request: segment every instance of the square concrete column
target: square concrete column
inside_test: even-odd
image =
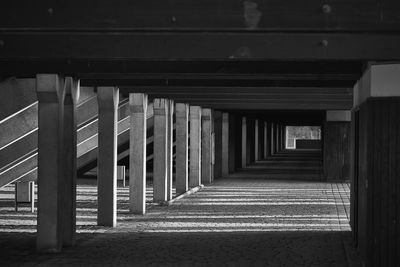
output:
[[[279,151],[280,143],[280,126],[279,124],[275,124],[275,148],[274,148],[276,153],[280,152]]]
[[[247,163],[247,121],[246,117],[242,117],[242,131],[241,138],[242,136],[241,148],[242,146],[241,153],[242,157],[241,158],[241,167],[244,168],[246,167]]]
[[[173,184],[173,121],[174,107],[174,103],[172,100],[168,100],[167,107],[167,200],[171,200],[173,196],[172,194]]]
[[[259,120],[256,119],[255,122],[255,136],[254,134],[255,140],[255,148],[254,153],[255,157],[255,161],[258,161],[259,159]]]
[[[168,173],[167,175],[168,167],[167,168],[168,161],[168,157],[167,152],[168,146],[167,142],[168,138],[167,112],[168,104],[169,100],[165,99],[154,99],[154,105],[153,103],[154,113],[154,148],[153,152],[154,156],[153,171],[153,185],[154,189],[153,196],[154,202],[158,202],[161,203],[167,201]]]
[[[182,103],[178,103],[175,105],[176,127],[176,188],[176,193],[179,194],[185,193],[188,189],[188,160],[189,138],[189,105]]]
[[[229,127],[228,132],[229,130],[229,136],[228,140],[229,144],[228,153],[229,154],[228,159],[228,163],[229,173],[231,173],[235,172],[236,168],[236,153],[239,151],[236,144],[237,142],[237,135],[238,137],[237,130],[237,120],[236,115],[232,114],[229,114]]]
[[[229,174],[229,114],[227,113],[223,113],[222,116],[222,164],[222,176],[228,176]]]
[[[115,227],[117,218],[117,142],[118,120],[119,88],[113,87],[98,87],[97,91],[98,97],[99,114],[98,117],[98,225],[103,226],[110,226]]]
[[[222,156],[223,158],[222,149],[222,134],[223,136],[222,127],[222,112],[218,111],[214,111],[214,123],[215,143],[215,152],[214,173],[214,178],[218,178],[222,176]]]
[[[275,133],[275,129],[276,125],[275,123],[271,123],[270,126],[270,149],[271,155],[274,155],[276,152],[275,148],[276,146]]]
[[[263,130],[264,146],[263,153],[263,157],[265,160],[268,156],[268,148],[269,150],[268,143],[268,127],[267,122],[263,122],[264,132]]]
[[[281,151],[285,150],[286,137],[285,130],[285,125],[281,125]]]
[[[38,124],[39,128],[38,133],[38,198],[37,233],[37,250],[41,252],[57,252],[61,250],[62,239],[61,234],[61,220],[60,216],[61,212],[60,201],[59,202],[62,185],[64,178],[64,163],[65,159],[63,151],[63,126],[65,89],[63,79],[55,74],[41,74],[36,77],[38,101]]]
[[[148,99],[147,95],[140,93],[129,93],[130,119],[130,142],[129,171],[130,211],[137,214],[145,214],[146,210],[146,152],[147,130],[147,113]]]
[[[61,219],[62,225],[61,229],[62,233],[62,240],[63,246],[72,246],[75,244],[76,222],[76,191],[77,169],[77,122],[76,120],[77,104],[79,97],[80,89],[79,80],[68,77],[65,80],[65,91],[64,130],[63,139],[64,137],[63,151],[65,162],[64,178],[61,189],[63,190],[61,201]]]
[[[190,106],[190,155],[189,178],[189,187],[195,187],[201,185],[201,106]]]
[[[212,114],[212,110],[208,108],[202,109],[201,126],[201,181],[204,185],[212,182],[212,134],[211,130],[212,130],[211,120]]]

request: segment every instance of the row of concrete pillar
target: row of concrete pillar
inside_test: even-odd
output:
[[[39,104],[38,175],[38,209],[37,250],[42,251],[60,251],[63,246],[71,246],[75,244],[76,209],[76,106],[79,96],[79,81],[69,77],[65,78],[55,74],[37,75],[37,89]],[[185,103],[175,103],[169,99],[153,99],[154,118],[153,201],[161,203],[171,200],[173,196],[173,172],[174,120],[175,122],[176,150],[175,169],[176,191],[178,195],[186,192],[190,188],[210,183],[217,177],[229,174],[229,114],[198,106],[190,106]],[[97,178],[98,192],[98,225],[115,227],[117,220],[117,188],[118,118],[119,90],[115,87],[97,87],[99,113],[98,118],[98,156],[97,160],[98,170]],[[130,147],[129,162],[130,212],[143,215],[146,211],[146,162],[148,95],[141,93],[130,93],[129,97],[130,113]]]
[[[285,137],[285,125],[273,122],[269,122],[262,120],[258,119],[254,119],[254,124],[249,124],[249,118],[245,117],[241,117],[241,125],[242,129],[241,136],[242,136],[241,143],[241,167],[243,168],[252,162],[252,157],[250,153],[250,145],[254,145],[254,161],[265,159],[269,156],[273,155],[285,149],[286,144]],[[254,129],[250,130],[250,127],[254,127]],[[248,136],[252,134],[255,136]],[[253,144],[249,143],[253,142]]]

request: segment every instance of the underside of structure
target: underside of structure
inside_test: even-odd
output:
[[[115,258],[119,252],[111,247],[125,242],[144,255],[155,246],[159,249],[159,257],[153,261],[132,256],[125,249],[120,264],[220,265],[229,253],[210,251],[209,247],[230,245],[234,256],[223,264],[313,266],[359,264],[366,266],[395,266],[398,262],[400,214],[399,154],[400,150],[400,2],[392,0],[309,1],[305,3],[293,0],[245,0],[97,1],[41,2],[34,5],[29,1],[7,1],[0,10],[0,220],[9,259],[4,264],[15,263],[15,251],[61,252],[68,247],[79,258],[89,254],[106,253]],[[10,211],[15,187],[15,210],[20,202],[34,202],[37,193],[38,208],[31,217],[27,211]],[[166,252],[171,246],[190,246],[185,238],[198,240],[199,251],[191,248],[174,258]],[[343,253],[327,253],[320,249],[327,240],[342,245]],[[308,237],[317,243],[309,243],[310,250],[304,251],[299,246]],[[25,229],[17,219],[20,213],[27,215]],[[262,254],[270,246],[272,241],[278,252]],[[50,254],[43,263],[51,265],[52,258],[63,254]],[[33,262],[41,263],[42,258],[33,253]],[[33,240],[29,247],[21,246],[21,241]],[[69,261],[59,260],[58,265],[74,265]],[[322,258],[312,257],[312,250],[316,250]],[[156,243],[159,237],[166,242],[165,246]],[[97,244],[105,247],[95,252],[93,248]],[[141,240],[140,233],[146,233],[148,239]],[[75,264],[91,264],[87,259]],[[286,236],[288,243],[279,245]],[[199,237],[204,231],[212,234]],[[269,234],[256,237],[261,231]],[[26,256],[21,264],[30,261]],[[185,261],[191,255],[194,261]]]

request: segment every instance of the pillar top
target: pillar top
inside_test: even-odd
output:
[[[190,106],[190,117],[192,118],[199,119],[201,116],[202,110],[200,106]]]
[[[70,101],[70,102],[75,104],[78,102],[80,94],[80,81],[79,79],[75,79],[71,77],[66,77],[65,80],[65,93],[66,101]]]
[[[342,121],[343,122],[347,122],[351,121],[351,111],[349,110],[328,110],[326,113],[326,121],[329,121],[334,122],[334,121],[338,122]]]
[[[148,98],[147,94],[141,93],[130,93],[129,96],[129,101],[130,111],[136,113],[143,113],[147,109],[148,103]]]
[[[114,107],[118,106],[119,102],[119,91],[118,87],[97,87],[97,95],[99,100],[103,102],[103,105],[99,106],[99,108],[105,107],[109,105]]]
[[[36,77],[36,89],[38,97],[39,102],[52,103],[63,103],[65,96],[65,85],[63,77],[57,74],[38,74]]]
[[[354,89],[354,106],[358,106],[364,102],[370,97],[383,97],[400,96],[400,63],[382,64],[377,64],[375,63],[370,65],[364,73],[359,81],[355,84]]]

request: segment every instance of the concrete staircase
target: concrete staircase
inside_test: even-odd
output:
[[[37,148],[38,126],[37,120],[38,108],[37,100],[31,97],[30,101],[26,101],[25,105],[7,110],[11,114],[0,120],[0,188],[16,181],[33,181],[37,179]],[[97,163],[97,117],[98,113],[97,98],[93,88],[86,88],[81,88],[82,93],[78,103],[77,121],[78,125],[77,140],[77,164],[79,175],[96,167]],[[129,127],[130,127],[128,99],[122,99],[119,104],[118,141],[118,161],[129,155]],[[153,109],[151,104],[148,108],[148,120],[147,124],[148,130],[148,145],[153,142],[152,132],[153,124]],[[34,89],[34,84],[30,83],[28,87],[22,88],[12,88],[16,91],[30,90]],[[0,83],[0,88],[10,86],[10,83],[15,86],[15,80]],[[152,155],[148,155],[148,159],[152,159]]]

